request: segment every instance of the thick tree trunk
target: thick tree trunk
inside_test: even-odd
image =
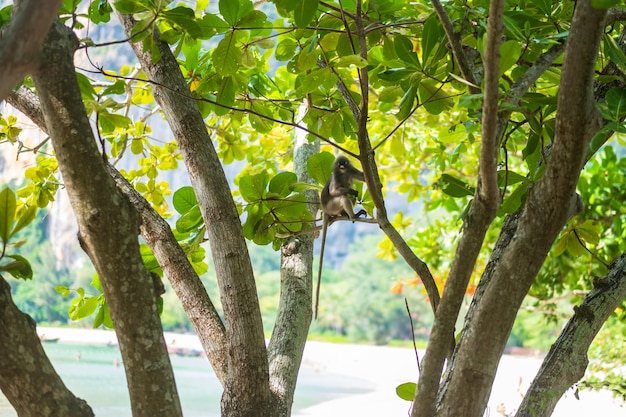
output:
[[[168,45],[157,40],[155,46],[159,48],[160,59],[153,59],[152,52],[144,51],[143,42],[131,43],[144,71],[150,80],[154,82],[154,94],[176,138],[189,174],[207,230],[221,296],[227,340],[227,369],[224,380],[224,392],[222,398],[222,414],[229,417],[244,417],[273,416],[275,406],[269,386],[269,368],[262,323],[253,272],[239,216],[225,175],[197,105],[181,73],[180,68]],[[136,21],[130,16],[119,14],[119,18],[129,37]]]
[[[57,22],[53,26],[41,52],[38,70],[33,75],[33,80],[38,91],[45,120],[58,163],[79,227],[79,239],[98,272],[115,326],[126,371],[133,413],[134,417],[159,415],[178,416],[182,414],[156,304],[156,296],[151,276],[144,266],[139,252],[137,215],[127,198],[119,192],[107,171],[102,157],[99,152],[84,108],[73,65],[73,53],[77,43],[74,33]]]
[[[464,332],[458,347],[455,369],[440,390],[437,416],[479,416],[483,414],[499,361],[519,307],[558,233],[566,220],[589,142],[600,126],[600,120],[596,109],[592,90],[594,69],[600,40],[602,36],[606,11],[593,9],[588,1],[578,1],[566,49],[559,95],[555,139],[545,173],[539,182],[529,191],[526,205],[521,215],[515,235],[499,259],[494,271],[493,277],[473,315],[468,321],[471,331]]]
[[[93,412],[85,401],[74,396],[67,388],[56,372],[45,353],[35,330],[35,323],[30,317],[19,310],[12,300],[9,284],[0,275],[0,388],[20,417],[54,417],[58,416],[77,417],[94,417]]]
[[[290,417],[297,378],[312,316],[312,274],[314,234],[306,234],[286,239],[281,248],[281,289],[278,313],[268,349],[270,369],[270,386],[278,402],[275,417]],[[297,131],[294,149],[294,166],[299,182],[315,183],[306,170],[307,161],[310,156],[319,153],[319,141],[309,142],[304,135]],[[309,209],[315,217],[319,208],[317,191],[309,190],[305,192],[310,203]]]

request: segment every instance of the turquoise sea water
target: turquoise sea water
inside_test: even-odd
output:
[[[131,417],[130,405],[120,353],[117,347],[96,346],[52,343],[44,343],[45,350],[65,383],[72,392],[89,403],[97,417]],[[219,417],[219,404],[222,392],[221,387],[206,358],[171,356],[178,389],[185,417]],[[307,368],[301,370],[294,400],[293,411],[336,398],[370,391],[371,387],[367,382],[349,377],[325,373],[319,374]],[[0,417],[16,417],[15,411],[0,392]]]

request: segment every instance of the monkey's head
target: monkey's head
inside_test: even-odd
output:
[[[364,177],[362,172],[356,168],[354,166],[346,156],[340,154],[335,160],[333,168],[333,175],[337,177],[345,178],[344,182],[345,181],[350,181],[346,184],[351,186],[351,181],[354,179],[361,181],[364,181]]]
[[[334,163],[336,169],[341,170],[339,171],[346,172],[351,166],[351,164],[347,157],[341,155],[336,158],[336,159]]]

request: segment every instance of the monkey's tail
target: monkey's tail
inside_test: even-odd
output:
[[[315,299],[315,303],[314,316],[315,320],[317,320],[318,314],[319,300],[319,296],[320,292],[322,271],[325,247],[325,243],[328,225],[328,221],[326,213],[324,214],[323,224],[322,239],[320,253],[319,267]]]

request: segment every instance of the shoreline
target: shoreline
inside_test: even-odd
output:
[[[315,341],[307,341],[301,367],[321,375],[341,375],[359,379],[373,388],[365,393],[348,395],[316,404],[294,412],[291,417],[342,417],[346,415],[360,415],[365,417],[404,416],[408,414],[410,403],[399,398],[394,391],[401,383],[417,381],[418,375],[416,355],[414,349],[398,347],[344,344]],[[541,360],[535,357],[504,355],[500,363],[489,401],[487,414],[497,417],[502,416],[501,410],[510,415],[519,405],[523,395],[541,364]],[[580,391],[578,401],[569,390],[560,400],[552,416],[559,417],[600,414],[604,417],[622,417],[626,408],[619,405],[608,392]],[[43,341],[71,344],[112,345],[117,346],[118,342],[114,330],[43,327],[37,326],[37,333]],[[203,352],[201,343],[195,334],[163,333],[169,352],[176,354],[177,348],[183,352]],[[423,350],[418,350],[420,362],[424,354]]]

